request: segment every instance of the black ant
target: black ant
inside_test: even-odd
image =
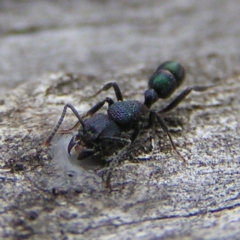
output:
[[[171,103],[158,112],[150,107],[160,98],[164,99],[169,97],[180,85],[183,81],[185,76],[185,70],[179,63],[172,61],[167,61],[160,65],[152,75],[149,80],[147,89],[144,94],[145,99],[144,103],[134,100],[123,100],[122,94],[117,83],[113,82],[108,83],[101,88],[93,97],[97,96],[101,92],[113,88],[118,102],[114,102],[111,98],[107,97],[104,100],[99,102],[88,111],[86,116],[90,117],[84,120],[70,103],[65,105],[61,116],[57,124],[52,131],[44,144],[49,145],[60,126],[66,113],[67,108],[70,108],[78,119],[81,126],[80,127],[77,134],[73,136],[68,146],[68,152],[70,155],[72,148],[83,146],[79,152],[78,159],[81,160],[99,153],[108,147],[109,147],[109,142],[114,143],[120,143],[129,147],[130,147],[142,129],[150,128],[156,121],[159,124],[168,137],[174,150],[180,157],[185,164],[186,162],[185,158],[181,156],[174,143],[167,127],[161,115],[172,110],[192,91],[202,92],[210,87],[200,86],[188,87],[175,98]],[[112,170],[111,165],[114,166],[118,163],[119,159],[118,154],[110,164],[110,168],[107,174],[107,185],[109,185],[111,170]],[[97,113],[99,109],[101,109],[106,102],[108,105],[107,114]],[[130,139],[121,137],[121,132],[125,132],[133,130]]]

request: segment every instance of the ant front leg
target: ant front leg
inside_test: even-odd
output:
[[[104,140],[114,141],[117,142],[125,144],[131,144],[131,141],[128,139],[119,137],[109,136],[104,137],[106,136],[100,136],[99,139]]]
[[[103,182],[104,180],[105,186],[106,188],[110,188],[111,190],[111,179],[112,173],[117,165],[118,165],[120,161],[124,159],[125,156],[131,147],[131,141],[128,142],[128,144],[126,140],[127,145],[122,148],[114,158],[112,157],[108,158],[106,161],[106,162],[110,162],[108,169],[106,173],[103,177]]]
[[[205,91],[213,86],[195,86],[193,87],[189,87],[187,88],[181,93],[168,105],[163,109],[158,113],[165,113],[171,111],[173,109],[181,102],[193,91],[197,92],[201,92]]]
[[[143,127],[142,126],[141,124],[136,124],[133,129],[135,129],[133,131],[130,140],[131,138],[131,144],[135,141]]]
[[[156,117],[157,121],[160,125],[163,130],[167,135],[171,143],[171,145],[174,150],[183,161],[185,165],[187,163],[186,159],[182,156],[181,155],[179,151],[177,149],[173,141],[167,126],[163,119],[154,111],[156,110],[151,110],[150,112],[149,119],[149,123],[148,127],[152,126],[154,124],[155,120]]]
[[[118,101],[123,101],[123,99],[121,91],[117,83],[115,82],[110,82],[108,83],[102,87],[99,91],[92,96],[91,95],[91,99],[93,97],[95,97],[103,91],[106,91],[112,87],[114,88],[112,89],[114,89],[117,100]]]
[[[111,98],[106,97],[105,100],[99,102],[95,105],[88,111],[84,117],[88,116],[92,116],[94,114],[100,109],[101,109],[106,102],[107,102],[110,107],[114,102]]]

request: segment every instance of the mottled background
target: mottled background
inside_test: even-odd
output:
[[[187,239],[238,239],[240,235],[239,225],[240,221],[240,170],[239,128],[240,116],[240,47],[240,14],[240,5],[238,0],[230,0],[194,1],[190,0],[110,1],[37,1],[23,0],[17,1],[0,1],[0,156],[0,237],[6,239]],[[113,192],[105,188],[101,178],[103,170],[87,171],[73,164],[66,151],[69,136],[57,134],[51,148],[44,147],[43,143],[61,114],[64,104],[72,103],[82,115],[94,104],[106,96],[115,97],[111,90],[93,99],[84,100],[83,96],[89,96],[101,88],[104,83],[117,80],[125,98],[143,100],[143,93],[147,86],[147,80],[158,64],[169,59],[177,60],[185,66],[187,74],[185,82],[169,99],[157,102],[153,108],[160,109],[168,103],[187,86],[200,85],[215,85],[205,93],[193,93],[165,118],[178,149],[189,163],[185,166],[173,150],[162,129],[156,128],[156,134],[151,130],[142,132],[126,158],[113,172],[112,183]],[[68,129],[76,122],[76,118],[69,112],[60,129]],[[147,160],[138,162],[139,158]]]
[[[48,72],[63,71],[98,75],[104,77],[113,72],[115,73],[127,68],[144,66],[151,67],[167,59],[176,59],[182,62],[190,62],[194,59],[208,56],[216,53],[227,58],[235,56],[239,59],[240,40],[240,29],[238,24],[240,20],[239,10],[240,6],[239,2],[235,0],[219,0],[205,1],[175,0],[123,1],[99,1],[95,0],[89,1],[10,1],[0,1],[0,74],[1,92],[11,88],[22,82],[33,81],[39,76]]]

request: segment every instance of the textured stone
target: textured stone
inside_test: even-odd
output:
[[[197,1],[158,1],[151,1],[151,4],[110,1],[83,1],[83,5],[74,1],[51,3],[34,4],[30,1],[25,1],[23,6],[20,2],[2,1],[0,9],[1,26],[0,54],[1,58],[0,70],[1,80],[4,92],[7,88],[10,92],[2,97],[0,108],[0,148],[1,152],[0,171],[0,237],[7,239],[128,239],[153,239],[157,238],[172,239],[186,238],[201,239],[236,239],[240,234],[239,226],[240,158],[239,140],[240,102],[239,90],[240,86],[239,55],[235,49],[239,49],[239,5],[237,1],[214,1],[201,3]],[[126,159],[114,171],[111,182],[112,191],[104,187],[101,177],[104,171],[100,169],[95,171],[81,168],[75,160],[67,155],[67,146],[70,136],[58,133],[53,142],[51,148],[44,147],[43,142],[57,121],[66,102],[72,103],[82,115],[94,104],[107,96],[114,97],[114,92],[110,90],[93,99],[83,98],[93,94],[109,81],[117,81],[125,99],[133,99],[143,101],[143,94],[147,86],[147,79],[160,63],[170,59],[177,60],[186,67],[186,80],[176,92],[168,99],[155,103],[153,107],[159,110],[186,87],[197,85],[216,85],[204,93],[193,93],[165,118],[178,149],[188,162],[186,167],[172,149],[167,137],[160,128],[156,128],[155,135],[152,130],[142,132]],[[76,119],[69,110],[61,129],[69,129],[76,123]],[[10,86],[24,82],[13,90]],[[60,70],[64,73],[52,73]]]

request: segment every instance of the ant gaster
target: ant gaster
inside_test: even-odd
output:
[[[166,124],[160,114],[171,111],[173,109],[192,91],[202,92],[210,87],[200,86],[188,87],[183,91],[168,105],[160,111],[153,110],[151,107],[159,98],[163,99],[168,98],[183,81],[185,76],[185,70],[179,63],[172,61],[168,61],[161,64],[151,76],[148,83],[148,88],[144,94],[145,99],[144,103],[134,100],[123,100],[122,94],[117,83],[115,82],[110,82],[103,86],[93,97],[97,96],[98,94],[111,88],[114,89],[117,100],[115,103],[111,98],[107,97],[102,101],[99,102],[88,111],[86,116],[90,117],[84,120],[70,103],[65,105],[59,121],[50,134],[45,143],[47,145],[49,145],[60,126],[66,113],[67,108],[70,108],[78,119],[81,126],[80,127],[77,134],[73,136],[68,146],[68,153],[70,154],[73,147],[84,146],[79,152],[78,159],[81,160],[100,152],[102,148],[106,145],[106,141],[117,142],[130,147],[142,129],[149,128],[156,122],[160,125],[163,130],[167,135],[175,152],[180,156],[182,160],[186,163],[185,159],[178,151],[173,141]],[[130,139],[122,138],[120,132],[133,130]],[[108,105],[107,114],[97,113],[106,102]],[[109,184],[111,174],[110,169],[107,174],[107,181]],[[117,164],[119,157],[113,160],[113,166]]]

